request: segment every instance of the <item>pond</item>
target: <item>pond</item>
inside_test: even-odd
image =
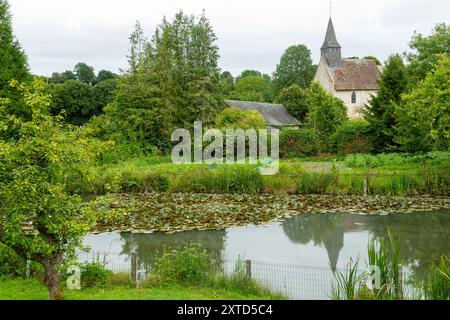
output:
[[[281,223],[276,223],[265,226],[251,226],[231,228],[218,231],[195,231],[172,234],[155,233],[151,234],[115,233],[86,236],[84,243],[90,246],[94,252],[101,252],[118,253],[116,265],[122,264],[127,271],[129,253],[135,252],[141,264],[152,260],[166,247],[178,248],[193,243],[199,243],[220,261],[231,263],[239,258],[253,261],[253,275],[267,282],[273,287],[288,293],[291,298],[326,298],[333,270],[344,268],[350,258],[359,258],[364,262],[367,258],[367,245],[370,238],[377,237],[387,237],[389,231],[400,240],[402,263],[413,273],[423,273],[440,255],[450,255],[450,209],[430,212],[400,213],[385,215],[364,215],[340,213],[326,214],[305,214],[296,216]],[[304,283],[309,281],[308,286],[314,288],[300,294],[297,288],[287,288],[296,286],[295,281]],[[307,273],[311,273],[300,281],[298,275]],[[321,285],[325,287],[318,289]]]

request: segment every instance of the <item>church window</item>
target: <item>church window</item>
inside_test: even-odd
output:
[[[356,94],[357,93],[353,92],[351,98],[351,100],[352,104],[356,104]]]

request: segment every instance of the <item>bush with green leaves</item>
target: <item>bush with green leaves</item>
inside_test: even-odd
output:
[[[6,246],[0,243],[0,277],[4,276],[9,277],[23,277],[27,275],[27,267],[28,269],[28,276],[36,276],[42,274],[43,270],[42,266],[35,262],[31,261],[28,262],[28,268],[27,265],[27,260],[17,255],[13,250]]]
[[[288,129],[283,129],[280,134],[280,157],[284,159],[289,158],[308,157],[317,155],[318,151],[318,145],[315,138],[314,133],[312,129],[302,129],[298,130]]]
[[[207,251],[201,248],[201,246],[193,244],[178,250],[166,250],[161,256],[156,259],[155,266],[155,273],[161,278],[163,282],[168,283],[197,284],[205,283],[213,270],[213,262]]]
[[[81,265],[81,288],[101,288],[105,287],[107,280],[112,274],[112,271],[106,270],[104,266],[98,262],[90,263]]]
[[[336,132],[331,136],[331,150],[333,153],[342,154],[369,153],[372,149],[371,143],[367,136],[368,125],[366,121],[362,120],[355,120],[346,122],[337,128]]]

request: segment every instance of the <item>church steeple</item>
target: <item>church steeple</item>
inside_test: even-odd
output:
[[[342,58],[341,51],[341,47],[337,40],[333,24],[331,17],[330,18],[328,24],[325,40],[321,48],[321,56],[326,59],[330,67],[337,67],[340,65]]]

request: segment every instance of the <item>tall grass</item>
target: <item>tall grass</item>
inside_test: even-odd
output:
[[[439,264],[433,264],[427,277],[423,284],[422,289],[424,294],[424,298],[428,300],[450,300],[450,258],[442,256],[440,260]]]
[[[342,273],[337,271],[334,273],[336,284],[332,284],[332,291],[331,298],[334,300],[353,300],[358,299],[359,294],[362,280],[364,275],[362,274],[358,274],[358,269],[359,259],[357,259],[354,264],[351,258],[344,272]]]

